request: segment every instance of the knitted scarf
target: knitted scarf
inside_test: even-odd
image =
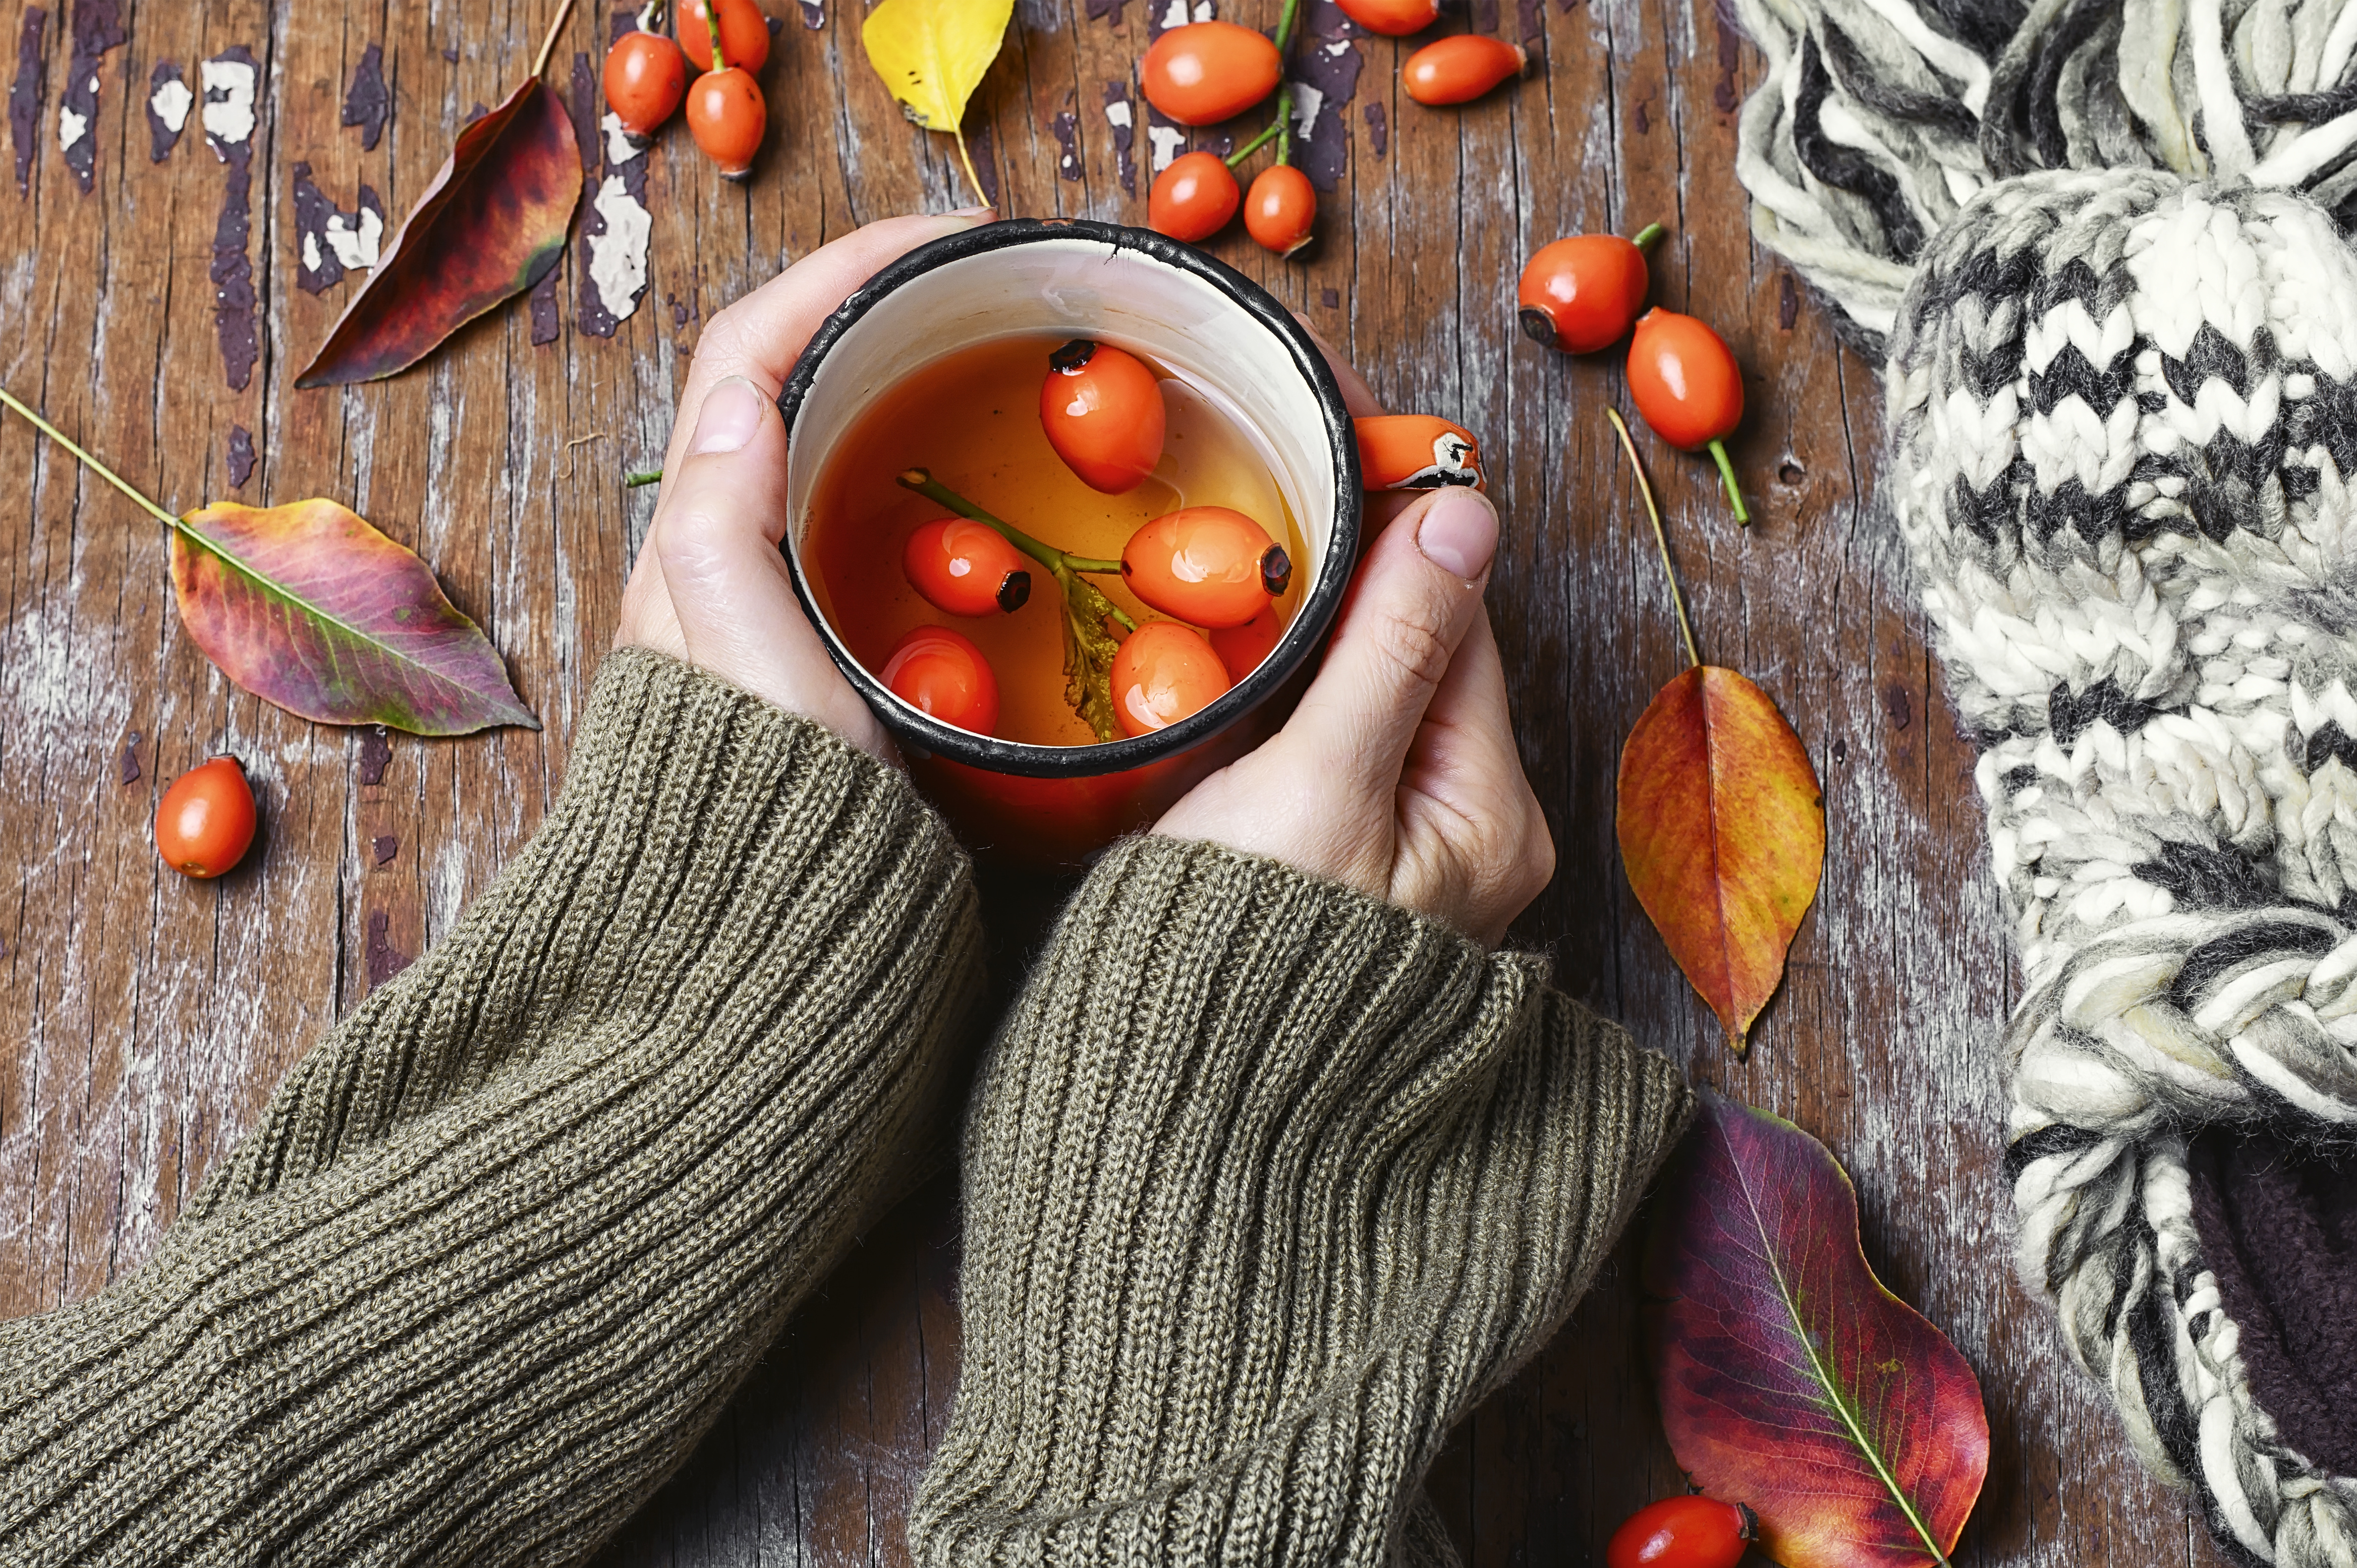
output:
[[[2145,1462],[2197,1494],[2221,1546],[2236,1561],[2309,1568],[2357,1563],[2357,263],[2340,231],[2357,211],[2357,5],[2349,0],[1737,0],[1768,70],[1741,112],[1739,165],[1759,233],[1831,303],[1849,340],[1886,358],[1888,448],[1879,498],[1906,538],[1954,702],[1982,751],[1977,776],[2027,986],[2007,1038],[2008,1150],[2026,1279],[2052,1302],[2072,1354],[2106,1387]]]

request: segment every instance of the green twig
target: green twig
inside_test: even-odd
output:
[[[625,488],[635,489],[661,483],[663,478],[663,470],[629,472],[622,480]]]
[[[896,475],[897,483],[945,507],[959,515],[991,528],[1044,567],[1063,585],[1080,572],[1120,572],[1120,564],[1071,556],[995,516],[934,479],[928,470],[916,467]],[[1110,612],[1127,632],[1136,630],[1135,621],[1116,606]]]
[[[183,526],[182,520],[167,511],[97,459],[40,415],[4,389],[0,389],[0,403],[22,416],[109,483],[167,525],[178,529]]]
[[[1665,231],[1663,224],[1653,223],[1646,226],[1632,237],[1631,242],[1641,252],[1645,252],[1662,238]]]
[[[1721,440],[1714,439],[1708,443],[1708,448],[1719,470],[1735,515],[1739,524],[1748,526],[1749,517],[1729,457]]]

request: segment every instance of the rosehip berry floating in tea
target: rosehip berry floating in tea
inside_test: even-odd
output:
[[[1736,1568],[1756,1533],[1757,1520],[1749,1509],[1696,1495],[1669,1498],[1638,1510],[1615,1532],[1607,1546],[1607,1568]]]
[[[1403,68],[1403,84],[1410,98],[1427,106],[1453,105],[1476,99],[1508,79],[1520,75],[1527,67],[1527,54],[1519,47],[1484,34],[1463,34],[1442,38],[1415,52]]]
[[[1738,520],[1748,523],[1748,514],[1722,439],[1739,424],[1745,403],[1740,371],[1732,352],[1712,328],[1698,319],[1656,307],[1636,324],[1627,367],[1629,388],[1646,423],[1670,445],[1686,450],[1708,447],[1718,467]]]
[[[163,794],[154,825],[155,843],[162,858],[176,870],[192,878],[214,878],[232,869],[244,856],[255,833],[256,810],[253,793],[237,760],[224,756],[210,760],[177,779]]]
[[[947,613],[974,617],[1013,612],[1028,602],[1032,584],[1025,557],[999,533],[983,523],[954,516],[926,523],[912,532],[903,551],[904,574],[925,600]]]
[[[1274,604],[1268,604],[1250,620],[1238,627],[1216,628],[1210,632],[1210,639],[1230,677],[1231,684],[1240,683],[1273,652],[1284,632]]]
[[[1661,230],[1653,225],[1632,241],[1610,234],[1579,235],[1560,239],[1538,249],[1521,274],[1518,295],[1520,325],[1532,340],[1573,353],[1590,353],[1610,346],[1624,336],[1643,308],[1650,280],[1644,247]]]
[[[1122,349],[1086,339],[1074,339],[1053,351],[1040,396],[1040,420],[1050,445],[1074,473],[1092,488],[1105,494],[1125,493],[1151,474],[1161,459],[1168,414],[1158,380],[1146,365]]]
[[[759,86],[747,70],[733,67],[704,74],[693,84],[687,96],[686,120],[695,141],[726,178],[739,180],[746,178],[762,143],[766,127],[766,106]]]
[[[1316,192],[1306,174],[1291,165],[1275,165],[1264,170],[1254,182],[1244,202],[1245,225],[1253,239],[1265,248],[1281,256],[1289,256],[1310,242],[1316,210]]]
[[[1231,22],[1211,21],[1183,25],[1162,33],[1146,50],[1140,66],[1140,79],[1146,100],[1168,119],[1188,126],[1212,124],[1238,115],[1268,97],[1277,87],[1283,65],[1275,43],[1263,34]]]
[[[641,138],[651,135],[679,107],[687,85],[687,65],[677,44],[662,35],[640,30],[624,34],[610,49],[603,70],[603,88],[608,105],[626,130]]]
[[[980,649],[962,634],[942,626],[912,628],[894,648],[878,674],[886,686],[905,702],[943,723],[978,735],[994,735],[999,716],[999,692],[995,673]]]
[[[1242,198],[1233,173],[1220,156],[1205,150],[1180,155],[1154,180],[1149,192],[1149,224],[1155,231],[1191,244],[1215,235],[1237,211]]]
[[[1437,21],[1440,11],[1437,0],[1337,0],[1342,11],[1355,22],[1372,32],[1392,37],[1405,37],[1422,30]]]
[[[1431,415],[1381,415],[1353,420],[1360,454],[1362,489],[1371,490],[1436,489],[1458,484],[1486,491],[1477,439],[1468,430],[1451,422]]]
[[[1251,517],[1223,506],[1185,508],[1152,520],[1134,533],[1122,553],[1122,575],[1126,585],[1149,607],[1197,626],[1213,628],[1240,627],[1260,613],[1289,583],[1292,567],[1286,551]]]
[[[758,73],[766,62],[771,43],[767,16],[752,0],[719,0],[717,16],[725,64]],[[682,0],[677,11],[679,42],[700,72],[714,69],[705,0]]]
[[[1123,642],[1111,668],[1111,689],[1117,725],[1125,736],[1139,736],[1178,722],[1215,702],[1232,684],[1221,658],[1199,632],[1170,620],[1146,623]]]

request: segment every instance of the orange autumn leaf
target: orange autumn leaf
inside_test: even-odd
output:
[[[1718,1017],[1739,1055],[1750,1027],[1781,980],[1788,948],[1818,887],[1824,850],[1824,808],[1819,781],[1800,741],[1768,696],[1748,678],[1727,669],[1697,664],[1676,677],[1658,693],[1624,744],[1619,776],[1617,833],[1629,882],[1681,968]]]

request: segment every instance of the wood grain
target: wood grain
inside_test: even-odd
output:
[[[711,312],[820,244],[874,217],[970,203],[950,142],[909,126],[864,62],[845,0],[767,0],[783,25],[768,70],[770,140],[748,188],[719,182],[674,125],[647,169],[655,228],[650,294],[610,339],[578,330],[578,250],[554,294],[554,340],[538,345],[521,302],[474,326],[424,368],[377,386],[298,394],[290,384],[355,285],[297,290],[293,164],[348,211],[368,184],[397,216],[425,187],[473,105],[499,102],[527,67],[550,6],[123,3],[127,44],[100,59],[93,190],[84,196],[57,142],[73,1],[50,7],[28,188],[0,189],[0,376],[169,506],[334,496],[423,554],[503,651],[544,729],[444,744],[305,725],[228,686],[176,628],[157,528],[13,421],[0,421],[0,464],[21,497],[0,527],[0,822],[16,854],[16,897],[0,909],[0,1315],[83,1298],[135,1266],[310,1040],[443,932],[544,811],[652,500],[616,480],[660,455],[684,363]],[[1491,596],[1529,765],[1558,839],[1562,870],[1516,936],[1555,954],[1560,982],[1715,1084],[1817,1132],[1857,1176],[1873,1264],[1955,1339],[1984,1379],[1996,1445],[1960,1564],[2217,1563],[2197,1520],[2135,1467],[2114,1421],[2011,1271],[1996,1046],[2015,986],[1964,745],[1927,654],[1900,545],[1872,502],[1878,385],[1749,231],[1733,171],[1734,113],[1754,62],[1708,9],[1652,0],[1472,0],[1471,23],[1531,45],[1544,70],[1462,112],[1426,112],[1395,90],[1402,44],[1354,38],[1329,4],[1309,5],[1310,30],[1358,57],[1355,97],[1324,108],[1349,140],[1311,251],[1279,263],[1233,234],[1214,246],[1351,357],[1393,407],[1450,414],[1482,434],[1508,526]],[[1666,222],[1655,297],[1716,322],[1749,368],[1749,417],[1733,446],[1759,524],[1734,528],[1708,468],[1641,435],[1707,658],[1743,669],[1778,698],[1826,784],[1829,845],[1824,886],[1747,1065],[1734,1062],[1627,890],[1611,841],[1611,786],[1620,737],[1680,661],[1665,585],[1601,411],[1622,392],[1610,356],[1573,362],[1522,340],[1511,307],[1520,258],[1560,232]],[[610,1563],[900,1563],[905,1505],[947,1418],[956,1367],[954,1187],[937,1181],[880,1229],[794,1325],[683,1472],[608,1550]],[[1629,1509],[1679,1485],[1640,1370],[1628,1250],[1537,1362],[1463,1425],[1431,1482],[1469,1563],[1585,1562]],[[1026,0],[969,123],[1006,209],[1142,221],[1153,146],[1132,66],[1166,5]],[[259,368],[242,391],[227,384],[211,275],[230,174],[196,124],[154,162],[147,83],[167,60],[198,86],[200,63],[241,45],[260,67],[250,216]],[[264,851],[219,885],[188,884],[159,866],[145,830],[164,782],[221,750],[245,761],[264,802]],[[340,123],[348,87],[374,46],[392,103],[381,142]],[[602,58],[609,5],[568,24],[551,79]],[[226,458],[235,428],[252,432],[257,466],[234,492]]]

